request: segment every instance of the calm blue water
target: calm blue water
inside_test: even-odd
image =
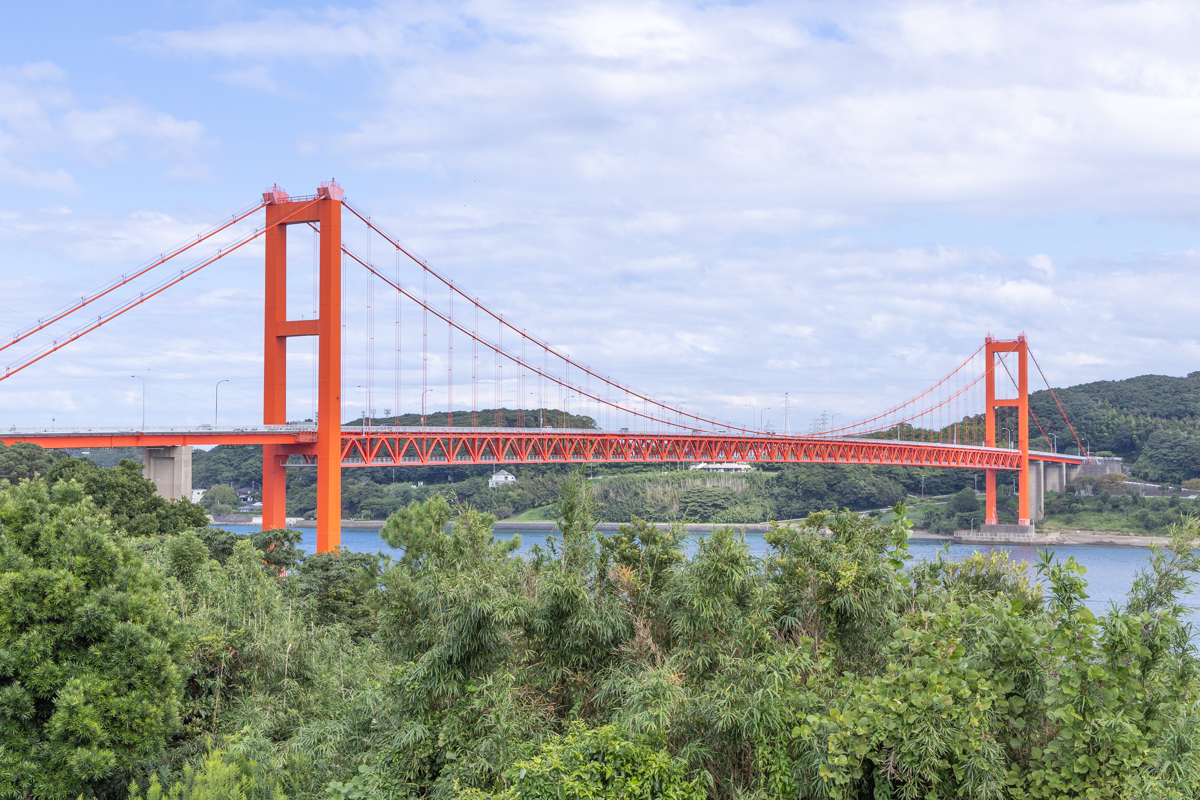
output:
[[[1076,546],[1056,546],[1053,550],[1059,559],[1065,561],[1070,555],[1089,569],[1084,577],[1088,582],[1088,607],[1098,615],[1107,613],[1112,601],[1123,602],[1138,570],[1146,564],[1150,553],[1149,549],[1136,547]],[[342,543],[345,548],[357,552],[380,552],[398,557],[402,552],[388,546],[375,530],[345,528],[342,532]],[[506,540],[519,533],[522,541],[519,552],[526,553],[536,544],[544,546],[548,537],[556,534],[546,531],[506,531],[497,531],[496,538]],[[910,550],[916,558],[928,558],[945,545],[937,542],[915,541],[910,543]],[[1005,547],[1013,559],[1033,564],[1038,560],[1037,547]],[[744,538],[752,554],[763,557],[769,548],[762,535],[747,533]],[[971,545],[950,545],[950,557],[958,561],[979,550],[990,550],[994,548]],[[298,548],[308,553],[314,546],[314,529],[302,529],[303,539]],[[258,526],[236,525],[213,525],[229,531],[247,534],[260,531]],[[1184,601],[1189,605],[1200,605],[1200,596],[1193,595]],[[1200,625],[1200,614],[1193,614],[1192,619]]]

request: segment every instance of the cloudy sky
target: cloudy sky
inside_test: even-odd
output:
[[[783,393],[791,395],[794,431],[824,410],[844,420],[886,407],[932,383],[992,334],[1008,339],[1023,331],[1055,384],[1200,370],[1196,314],[1200,187],[1200,7],[1188,2],[521,3],[502,0],[331,4],[220,2],[168,2],[15,4],[0,31],[0,309],[5,335],[248,205],[272,182],[300,195],[334,176],[353,200],[471,293],[584,363],[673,403],[749,424],[752,406],[780,427]],[[212,420],[214,385],[221,379],[221,422],[261,421],[261,250],[250,247],[0,385],[0,425],[130,424],[140,421],[144,377],[148,424],[193,424]],[[376,394],[391,398],[390,299],[376,288]],[[298,417],[310,412],[308,345],[297,341],[291,401]],[[362,337],[347,344],[347,393],[364,383]],[[365,280],[353,275],[347,312],[364,319]],[[412,374],[405,373],[404,411],[420,405]],[[4,364],[47,340],[30,340],[3,352]],[[312,254],[308,239],[293,237],[294,252]]]

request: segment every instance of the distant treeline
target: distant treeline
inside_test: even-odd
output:
[[[746,475],[704,474],[671,465],[664,473],[650,464],[588,465],[599,519],[617,522],[635,516],[648,520],[741,523],[800,518],[816,510],[835,507],[863,510],[889,507],[910,494],[949,494],[973,485],[982,474],[964,470],[828,465],[780,466],[772,471],[773,464]],[[518,479],[516,484],[490,489],[486,486],[493,468],[452,466],[347,468],[343,470],[343,509],[346,516],[382,519],[413,501],[424,501],[434,492],[449,490],[461,501],[503,519],[553,503],[572,467],[568,465],[505,465]],[[261,448],[256,446],[221,446],[207,452],[196,451],[193,456],[193,485],[205,488],[220,484],[255,487],[261,484]],[[288,516],[312,515],[316,506],[316,469],[288,470]]]

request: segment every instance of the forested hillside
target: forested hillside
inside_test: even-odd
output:
[[[635,515],[647,520],[740,523],[799,518],[824,508],[876,509],[890,506],[915,493],[947,494],[975,484],[976,474],[970,471],[889,467],[854,467],[835,465],[778,466],[763,465],[763,469],[744,475],[701,474],[671,465],[666,470],[634,464],[589,466],[600,520],[623,521]],[[423,500],[440,491],[503,519],[553,503],[571,469],[568,465],[509,465],[505,467],[519,478],[516,484],[490,489],[486,486],[492,468],[455,466],[352,468],[343,469],[343,507],[346,517],[383,519],[414,500]],[[220,446],[208,452],[196,451],[193,457],[193,486],[207,488],[219,484],[256,487],[261,484],[261,448],[256,446]],[[316,506],[316,469],[288,469],[288,516],[312,515]]]
[[[1149,375],[1118,381],[1104,381],[1055,390],[1058,398],[1080,437],[1093,453],[1107,452],[1132,462],[1133,474],[1153,482],[1166,481],[1177,484],[1185,480],[1200,477],[1200,370],[1182,378]],[[1075,438],[1068,428],[1048,390],[1031,394],[1030,406],[1047,434],[1056,434],[1060,450],[1076,452]],[[1033,443],[1037,449],[1049,449],[1050,443],[1041,438]],[[1031,435],[1039,436],[1035,425],[1031,424]]]

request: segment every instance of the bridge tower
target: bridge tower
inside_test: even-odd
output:
[[[1029,479],[1028,374],[1027,370],[1028,348],[1026,334],[1022,334],[1015,340],[999,340],[989,335],[985,340],[986,427],[985,432],[985,446],[997,447],[996,407],[1017,407],[1016,437],[1021,456],[1018,477],[1018,525],[1031,526]],[[996,469],[987,469],[986,474],[986,490],[985,525],[998,525],[996,489]],[[996,389],[996,373],[998,369],[1007,377],[1016,366],[1017,397],[998,399]],[[1003,355],[1003,362],[996,357],[1001,354],[1016,354],[1016,365],[1011,365],[1009,356]]]
[[[287,339],[294,336],[318,336],[318,392],[316,445],[263,445],[263,530],[286,528],[286,498],[285,461],[293,452],[317,457],[317,552],[325,552],[340,545],[341,507],[341,354],[342,348],[341,219],[343,191],[334,181],[322,183],[315,196],[292,198],[276,186],[263,194],[266,209],[265,258],[264,425],[287,423]],[[314,224],[319,228],[319,289],[318,318],[314,320],[287,320],[287,225]]]

